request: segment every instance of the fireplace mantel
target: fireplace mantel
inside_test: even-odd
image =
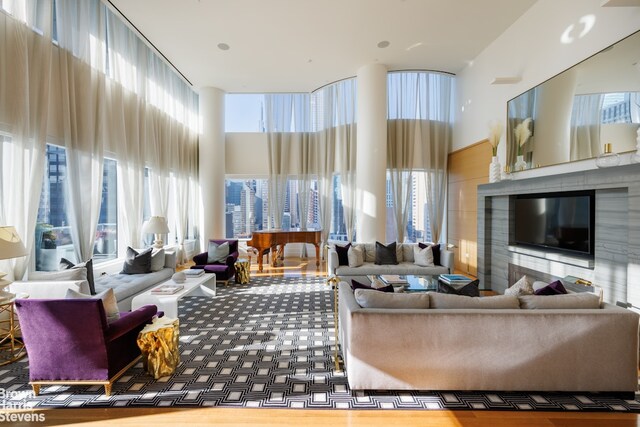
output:
[[[483,287],[501,293],[511,284],[508,273],[510,264],[540,272],[542,276],[562,277],[572,275],[590,280],[604,289],[605,301],[614,303],[620,301],[640,307],[640,163],[603,169],[598,169],[487,184],[478,186],[478,276]],[[580,264],[561,254],[550,256],[542,251],[519,251],[510,245],[510,232],[513,221],[512,197],[519,194],[564,192],[582,190],[596,190],[595,256],[591,264]]]

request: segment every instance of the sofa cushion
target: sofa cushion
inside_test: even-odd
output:
[[[230,247],[229,242],[217,243],[210,240],[208,248],[208,252],[207,263],[224,263],[229,255],[230,253]]]
[[[366,308],[401,309],[428,309],[430,300],[428,293],[387,293],[364,289],[356,289],[354,293],[356,301],[361,307]]]
[[[86,295],[78,292],[72,289],[68,289],[66,295],[66,299],[88,299],[90,298],[102,300],[106,316],[107,322],[111,323],[120,318],[120,314],[117,303],[117,300],[112,289],[108,289],[95,295]]]
[[[115,296],[118,301],[123,301],[127,298],[135,295],[155,285],[171,278],[174,272],[172,268],[164,268],[157,272],[152,272],[144,274],[119,274],[103,275],[96,278],[95,282],[96,292],[99,293],[109,288],[113,289]]]
[[[525,275],[513,285],[504,291],[504,295],[511,295],[515,296],[524,295],[532,295],[534,292],[534,290],[531,283],[528,279],[526,275]]]
[[[567,291],[560,281],[556,280],[557,281],[552,282],[548,285],[535,291],[534,294],[537,295],[556,295],[567,294]]]
[[[150,270],[152,272],[159,271],[164,268],[165,262],[165,250],[162,248],[158,249],[153,249],[151,257]]]
[[[439,293],[459,295],[474,297],[480,296],[479,287],[479,280],[476,279],[471,282],[461,286],[456,286],[445,283],[441,281],[438,281],[438,289]]]
[[[401,245],[402,253],[402,261],[400,262],[405,262],[414,263],[414,247],[417,247],[417,244],[413,243],[404,243]]]
[[[364,258],[365,263],[368,262],[374,263],[375,261],[376,251],[376,247],[375,243],[362,243],[357,245],[357,246],[362,248],[363,250],[364,255],[365,259]]]
[[[437,293],[429,292],[430,298],[430,307],[434,309],[516,309],[520,308],[520,302],[516,296],[501,295],[484,297],[474,297],[458,295]]]
[[[376,242],[376,247],[375,264],[380,265],[397,265],[398,263],[396,249],[396,242],[393,242],[387,245],[385,245],[379,242]]]
[[[139,253],[131,247],[127,247],[125,260],[121,274],[143,274],[151,272],[151,262],[152,248],[149,248]]]
[[[438,266],[441,265],[440,258],[440,244],[424,243],[418,243],[419,248],[425,248],[431,246],[433,255],[433,259],[434,265]]]
[[[432,247],[430,246],[423,248],[417,245],[413,246],[414,264],[421,266],[430,267],[434,266],[433,255]]]
[[[362,266],[364,262],[364,256],[363,252],[361,248],[356,246],[351,246],[347,251],[347,266],[354,268],[357,267]]]
[[[355,280],[352,280],[351,288],[355,291],[355,290],[360,289],[370,290],[389,293],[393,293],[394,289],[392,285],[381,287],[374,288],[374,287],[364,284]]]
[[[579,293],[564,294],[552,295],[529,295],[519,296],[520,308],[525,309],[596,309],[600,308],[600,300],[599,296],[591,293],[583,292]]]
[[[86,268],[86,279],[88,283],[91,295],[96,295],[95,288],[93,269],[93,264],[92,259],[81,263],[75,264],[63,257],[59,263],[59,271],[73,269]]]
[[[341,277],[344,276],[355,276],[378,275],[390,274],[409,275],[432,275],[445,274],[449,273],[448,268],[440,266],[426,267],[416,265],[412,262],[403,262],[391,267],[387,265],[377,265],[371,262],[371,263],[366,262],[361,266],[353,268],[346,266],[338,266],[336,269],[336,274]]]
[[[348,256],[348,251],[351,246],[351,243],[346,244],[348,245],[342,246],[336,244],[334,247],[338,256],[338,265],[349,265]]]

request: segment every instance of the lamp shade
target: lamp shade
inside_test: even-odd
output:
[[[14,226],[0,226],[0,259],[10,259],[25,256],[27,255],[27,251]]]
[[[152,216],[144,225],[142,230],[144,233],[161,234],[166,234],[170,232],[167,221],[164,217],[158,216]]]

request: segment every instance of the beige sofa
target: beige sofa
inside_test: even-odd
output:
[[[631,397],[638,384],[638,314],[606,303],[595,309],[529,309],[517,307],[535,307],[540,301],[553,302],[545,296],[505,296],[476,298],[430,293],[427,302],[430,308],[399,309],[385,308],[362,308],[347,282],[339,283],[339,339],[349,384],[352,389],[431,390],[557,391],[616,392]],[[462,306],[500,306],[504,308],[432,308],[456,306],[456,301],[463,301]],[[576,297],[592,304],[591,296],[599,306],[598,296],[586,294]],[[366,292],[378,298],[384,298],[379,291],[358,290],[358,299]],[[399,294],[386,294],[395,299]]]
[[[354,246],[361,246],[364,250],[364,264],[357,267],[350,267],[346,265],[339,265],[338,255],[333,245],[328,249],[327,272],[328,276],[336,275],[344,280],[370,275],[398,274],[401,275],[434,275],[451,273],[454,267],[454,252],[447,250],[441,243],[440,256],[440,265],[432,267],[421,266],[414,264],[414,248],[418,243],[398,243],[396,252],[398,263],[397,265],[375,265],[375,243],[353,243]]]

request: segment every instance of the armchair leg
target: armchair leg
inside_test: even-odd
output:
[[[32,384],[32,391],[33,389],[34,396],[38,396],[40,391],[40,385],[38,384]]]

